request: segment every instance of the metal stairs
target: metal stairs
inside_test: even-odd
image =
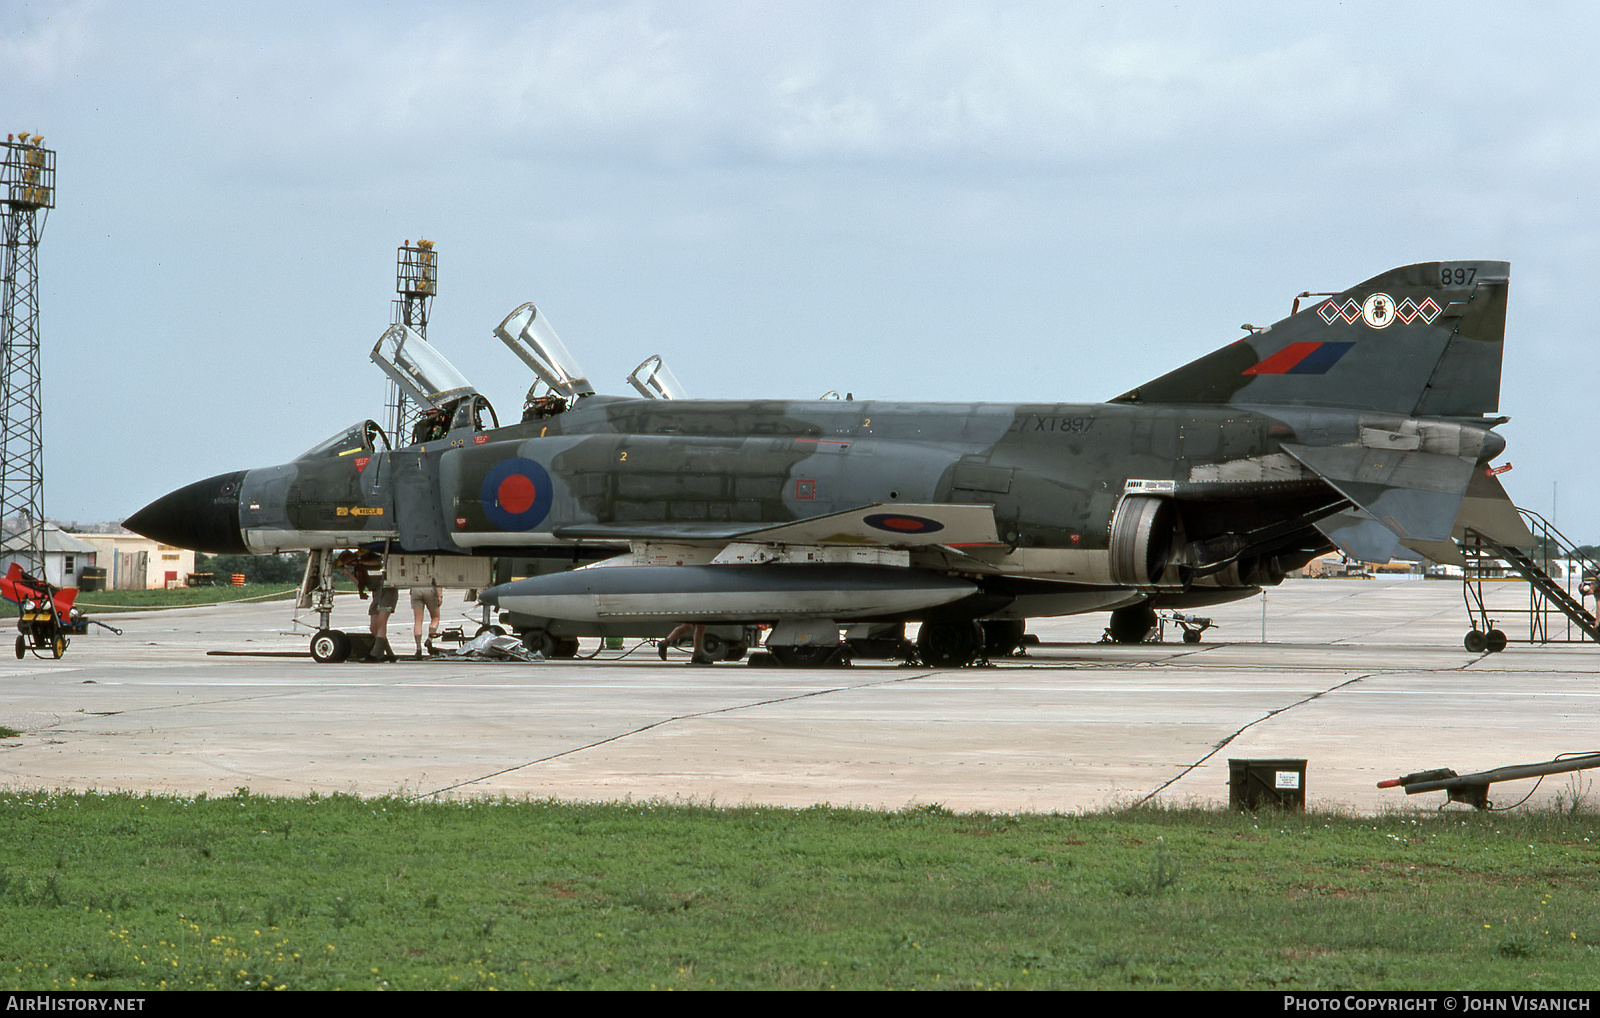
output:
[[[1600,622],[1583,604],[1581,591],[1576,597],[1570,588],[1574,571],[1584,578],[1600,577],[1600,564],[1579,552],[1574,544],[1538,513],[1521,507],[1517,509],[1536,541],[1531,551],[1505,545],[1469,528],[1460,544],[1467,563],[1464,579],[1468,609],[1474,627],[1464,642],[1469,650],[1499,650],[1508,639],[1532,643],[1600,641]],[[1529,586],[1528,608],[1498,608],[1496,615],[1527,616],[1527,637],[1510,637],[1498,630],[1483,601],[1483,581],[1502,578],[1494,560],[1499,560],[1526,580]],[[1553,562],[1559,559],[1568,563],[1566,584],[1549,573]],[[1485,645],[1475,647],[1475,637],[1481,637]],[[1565,626],[1554,617],[1558,614],[1565,617]]]

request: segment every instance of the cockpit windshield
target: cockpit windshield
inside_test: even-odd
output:
[[[413,401],[430,408],[435,408],[475,392],[474,387],[436,350],[418,333],[404,324],[396,324],[387,329],[372,350],[371,358]]]
[[[388,436],[377,423],[368,419],[338,433],[297,457],[297,461],[374,453],[380,444],[385,451],[390,448]]]

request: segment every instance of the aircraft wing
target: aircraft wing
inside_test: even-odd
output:
[[[553,535],[563,539],[588,539],[637,542],[650,541],[708,545],[725,544],[732,541],[761,544],[869,546],[903,548],[945,545],[956,547],[999,545],[992,505],[982,504],[935,504],[887,506],[876,504],[784,524],[661,522],[589,524],[557,528]]]
[[[727,522],[706,523],[686,522],[671,522],[585,523],[568,526],[555,526],[551,531],[552,536],[564,540],[588,540],[612,542],[623,544],[634,541],[651,541],[687,544],[720,544],[738,538],[751,531],[751,524]]]

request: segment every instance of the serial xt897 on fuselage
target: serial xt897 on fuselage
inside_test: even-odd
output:
[[[558,623],[571,633],[621,627],[661,633],[677,622],[771,625],[768,646],[781,662],[819,661],[841,643],[841,628],[922,622],[919,651],[928,664],[960,664],[1019,639],[1026,618],[1111,610],[1114,637],[1138,641],[1154,626],[1156,608],[1187,609],[1248,596],[1335,546],[1360,559],[1386,561],[1401,545],[1442,562],[1459,560],[1455,541],[1468,525],[1518,547],[1532,543],[1487,464],[1505,448],[1496,432],[1509,265],[1495,260],[1405,265],[1330,296],[1103,404],[1028,404],[622,398],[594,394],[575,371],[540,372],[556,391],[507,428],[485,419],[486,402],[467,385],[422,387],[435,429],[407,447],[387,450],[369,421],[285,465],[220,475],[170,493],[128,519],[127,527],[163,542],[215,553],[366,547],[405,553],[592,558],[594,565],[491,586],[481,597],[527,635]],[[529,304],[495,330],[508,343],[543,322]],[[418,336],[396,335],[400,357],[426,369],[436,354]]]

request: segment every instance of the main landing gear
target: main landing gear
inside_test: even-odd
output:
[[[544,629],[523,631],[518,634],[530,652],[538,653],[547,659],[567,658],[575,657],[579,651],[579,640],[575,637],[556,636]],[[497,625],[490,629],[501,629]]]
[[[917,641],[918,656],[926,666],[937,668],[951,668],[964,667],[977,659],[983,648],[984,635],[982,626],[976,621],[943,623],[923,623]]]
[[[987,620],[982,622],[972,621],[922,624],[917,641],[917,654],[923,664],[937,668],[957,668],[1013,655],[1024,641],[1026,624],[1024,620]]]
[[[1159,623],[1157,612],[1147,604],[1140,604],[1117,609],[1111,612],[1109,625],[1107,629],[1111,642],[1122,644],[1136,644],[1144,642]]]
[[[785,667],[828,667],[848,664],[853,659],[863,659],[916,661],[933,668],[958,668],[1013,655],[1025,640],[1025,620],[952,621],[922,623],[915,645],[905,638],[903,623],[878,627],[869,635],[848,636],[835,645],[795,646],[768,643],[766,649],[776,663]]]

